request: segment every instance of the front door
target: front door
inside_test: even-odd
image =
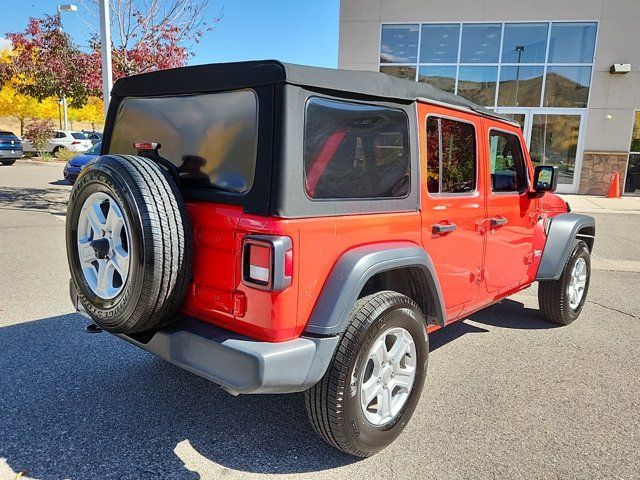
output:
[[[519,122],[521,126],[524,138],[534,165],[542,164],[558,166],[559,173],[558,192],[563,193],[577,193],[579,185],[582,157],[583,130],[585,111],[580,109],[534,108],[498,108],[498,112]]]
[[[535,200],[529,196],[529,180],[532,175],[525,159],[524,138],[517,128],[486,120],[488,128],[488,150],[487,203],[485,274],[486,287],[490,297],[494,298],[512,290],[529,281],[530,266],[535,260],[535,253],[533,249],[533,233],[538,220]]]
[[[485,170],[479,167],[482,161],[480,141],[481,121],[477,116],[429,105],[419,104],[418,109],[421,146],[421,183],[422,239],[425,248],[433,260],[443,292],[448,321],[453,320],[476,304],[482,276],[484,239],[481,229],[485,213]]]

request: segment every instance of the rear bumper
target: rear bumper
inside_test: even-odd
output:
[[[339,340],[339,336],[321,337],[301,337],[287,342],[273,343],[257,341],[191,318],[181,318],[153,334],[117,335],[121,338],[171,363],[220,385],[232,394],[290,393],[304,391],[318,382],[328,368]]]

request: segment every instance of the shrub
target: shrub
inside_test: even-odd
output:
[[[49,139],[53,137],[53,123],[47,119],[35,119],[28,124],[25,129],[24,137],[29,140],[40,157],[44,157],[47,152],[47,143]]]
[[[79,155],[81,153],[79,152],[73,152],[65,148],[61,148],[56,152],[55,157],[57,160],[66,162]]]

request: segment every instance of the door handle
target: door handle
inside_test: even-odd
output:
[[[507,224],[508,223],[508,219],[503,217],[495,217],[489,219],[491,229],[496,229],[501,227]]]
[[[432,233],[436,235],[440,235],[450,233],[456,230],[458,225],[451,223],[448,224],[436,224],[432,225]]]

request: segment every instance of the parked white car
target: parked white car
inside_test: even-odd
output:
[[[61,149],[66,149],[75,152],[83,152],[92,147],[92,142],[85,133],[76,131],[54,130],[54,137],[48,140],[46,147],[46,151],[55,154]],[[36,150],[30,142],[24,139],[22,142],[24,153],[35,152]]]

